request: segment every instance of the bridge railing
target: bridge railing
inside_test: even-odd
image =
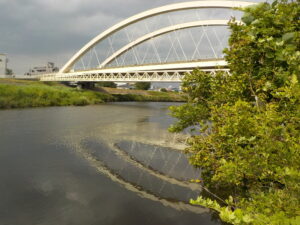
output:
[[[103,81],[122,82],[182,82],[183,77],[187,73],[191,73],[192,69],[188,70],[177,70],[155,71],[136,71],[126,72],[104,73],[94,72],[92,71],[88,73],[78,74],[79,73],[73,74],[72,73],[66,74],[47,74],[40,77],[40,81],[69,81],[76,82],[80,81],[85,82],[99,82]],[[206,70],[202,70],[213,75],[218,71],[222,70],[229,73],[229,69],[210,69]]]

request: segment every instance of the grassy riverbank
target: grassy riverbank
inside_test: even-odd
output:
[[[102,87],[97,90],[103,93],[110,94],[114,97],[115,97],[117,101],[144,101],[163,102],[184,102],[186,101],[186,97],[185,95],[181,93],[171,92],[148,91],[142,90],[128,90],[112,88]]]
[[[105,102],[122,101],[185,101],[184,96],[174,93],[150,92],[136,93],[130,90],[120,93],[116,90],[104,89],[92,91],[90,90],[79,90],[58,83],[52,82],[24,81],[20,80],[2,79],[0,81],[0,109],[16,108],[35,107],[58,106],[68,106],[72,105],[79,106],[97,104]]]

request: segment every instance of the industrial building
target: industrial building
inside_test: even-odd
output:
[[[7,62],[8,60],[7,61],[7,56],[5,54],[1,54],[0,52],[0,77],[2,78],[6,77]]]
[[[55,67],[54,63],[52,62],[48,62],[46,66],[43,66],[35,67],[29,70],[29,72],[25,73],[25,75],[30,76],[32,76],[44,74],[54,73],[59,71],[58,67]]]

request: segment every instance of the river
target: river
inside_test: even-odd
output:
[[[186,136],[182,134],[175,135],[167,132],[167,127],[174,121],[168,114],[168,108],[172,103],[112,103],[103,105],[80,107],[60,107],[6,110],[0,111],[0,225],[113,225],[165,225],[204,225],[221,224],[215,215],[207,209],[201,207],[193,206],[188,203],[189,199],[194,198],[201,192],[201,186],[189,183],[189,180],[199,178],[200,172],[189,165],[186,155],[182,153],[183,144],[178,143],[184,141]]]

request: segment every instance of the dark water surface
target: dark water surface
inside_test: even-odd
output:
[[[165,130],[173,121],[167,114],[170,103],[115,103],[96,106],[78,107],[59,107],[0,111],[0,225],[108,225],[112,224],[121,225],[160,225],[195,224],[200,225],[221,224],[209,210],[187,204],[190,198],[195,198],[202,189],[195,184],[190,184],[189,180],[198,178],[201,173],[189,165],[185,155],[178,148],[177,140],[185,137],[170,134]]]

